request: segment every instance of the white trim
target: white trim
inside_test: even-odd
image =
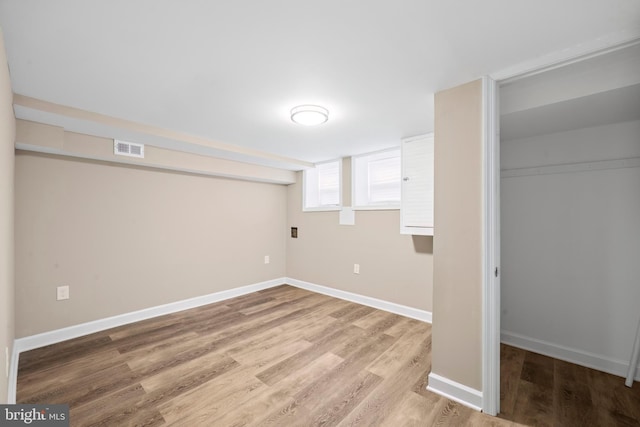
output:
[[[499,275],[495,273],[499,267],[500,236],[499,231],[499,194],[500,186],[498,119],[499,121],[498,98],[498,87],[496,82],[488,77],[483,77],[482,81],[483,149],[484,154],[483,171],[483,222],[483,274],[482,297],[483,310],[482,323],[482,375],[483,381],[482,394],[483,398],[482,408],[485,413],[495,416],[500,412],[500,310],[501,306],[500,293],[500,280]]]
[[[361,158],[370,157],[383,154],[388,152],[397,151],[399,160],[402,161],[401,151],[401,147],[399,144],[398,146],[361,154],[351,156],[351,199],[353,210],[399,210],[401,207],[401,201],[385,203],[369,203],[361,205],[356,205],[356,188],[358,185],[356,177],[356,161]],[[369,185],[369,182],[365,183]]]
[[[427,390],[435,393],[478,411],[482,411],[483,394],[479,391],[439,375],[431,372],[428,377],[428,383]]]
[[[495,72],[490,75],[491,78],[503,84],[511,81],[530,76],[576,62],[597,56],[640,43],[640,30],[636,29],[622,31],[611,34],[586,43],[582,43],[559,51],[552,52],[548,54],[536,57]]]
[[[501,171],[501,178],[506,178],[530,176],[573,173],[606,170],[614,170],[626,168],[633,168],[640,167],[640,157],[633,157],[631,158],[605,160],[586,162],[579,162],[533,167],[505,169]]]
[[[267,281],[201,296],[127,313],[42,333],[17,339],[14,342],[14,352],[18,353],[49,345],[131,323],[181,311],[224,300],[284,284],[284,277]]]
[[[19,353],[15,344],[14,344],[12,352],[9,370],[8,383],[8,391],[7,404],[16,404],[17,382],[19,354]]]
[[[312,212],[335,211],[340,211],[343,206],[343,159],[338,157],[337,159],[329,160],[315,163],[313,168],[304,169],[302,172],[302,212]],[[339,192],[338,201],[338,205],[330,205],[306,206],[307,176],[308,173],[319,165],[338,162],[339,174],[339,179],[338,188]]]
[[[397,205],[376,205],[358,206],[354,206],[351,208],[355,211],[383,211],[400,210],[400,206],[399,204]]]
[[[428,311],[418,309],[386,301],[366,296],[319,285],[304,281],[286,277],[285,283],[299,288],[349,301],[364,305],[403,316],[429,323],[432,323],[432,313]]]
[[[326,212],[339,211],[343,208],[340,204],[340,206],[320,207],[315,207],[305,208],[304,207],[303,212]]]
[[[620,360],[597,354],[529,337],[509,331],[502,331],[501,337],[503,343],[519,348],[548,356],[554,358],[615,375],[623,378],[627,375],[628,361]],[[640,367],[637,367],[635,375],[635,380],[640,382]]]
[[[415,235],[430,236],[434,236],[434,227],[412,227],[400,225],[400,235]]]
[[[416,135],[404,138],[401,139],[401,142],[412,142],[418,140],[425,139],[423,138],[435,137],[435,133],[436,132],[433,131],[423,134]]]

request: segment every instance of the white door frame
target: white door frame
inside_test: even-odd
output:
[[[491,415],[497,415],[500,410],[500,233],[500,160],[499,107],[499,84],[533,75],[575,62],[633,45],[640,44],[640,29],[620,32],[569,48],[536,58],[496,72],[482,78],[483,100],[483,203],[483,278],[482,301],[483,306],[482,323],[482,378],[483,386],[482,411]]]
[[[500,163],[499,158],[500,150],[499,127],[498,85],[496,81],[489,77],[484,76],[482,80],[483,118],[483,144],[484,150],[483,173],[483,280],[482,301],[483,309],[482,346],[483,362],[482,366],[483,388],[482,393],[483,399],[482,408],[485,413],[495,416],[500,412],[500,282],[500,222],[499,218],[500,208]]]

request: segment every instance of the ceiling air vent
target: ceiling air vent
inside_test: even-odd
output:
[[[114,154],[133,157],[144,158],[144,144],[133,143],[119,140],[114,140]]]

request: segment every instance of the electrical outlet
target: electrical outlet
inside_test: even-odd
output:
[[[360,265],[358,264],[354,264],[354,271],[353,269],[354,274],[360,274]]]
[[[65,285],[66,286],[61,286],[57,287],[57,300],[66,300],[70,298],[69,286]]]
[[[269,264],[270,262],[270,258],[267,254],[265,257],[264,255],[264,264]]]

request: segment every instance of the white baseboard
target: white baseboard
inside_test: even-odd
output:
[[[428,383],[427,390],[428,390],[464,405],[478,411],[482,411],[483,396],[482,392],[431,372],[428,377]]]
[[[285,284],[285,277],[240,287],[179,301],[93,321],[21,338],[14,339],[13,351],[10,365],[8,393],[9,403],[15,403],[16,395],[16,388],[19,354],[22,352],[38,348],[123,325],[185,310],[213,303],[269,288]]]
[[[18,352],[22,352],[86,335],[131,323],[181,311],[213,303],[284,284],[284,277],[267,281],[231,289],[149,308],[72,326],[22,338],[16,339],[13,346]]]
[[[618,376],[625,378],[627,374],[628,366],[629,362],[612,358],[568,347],[537,339],[528,337],[515,333],[503,330],[501,333],[501,342],[512,346],[544,355]],[[636,368],[635,380],[640,382],[640,367]]]
[[[285,277],[285,283],[299,288],[345,300],[368,306],[425,322],[432,323],[432,313],[428,311],[418,309],[386,301],[366,296],[319,285],[296,279]]]

